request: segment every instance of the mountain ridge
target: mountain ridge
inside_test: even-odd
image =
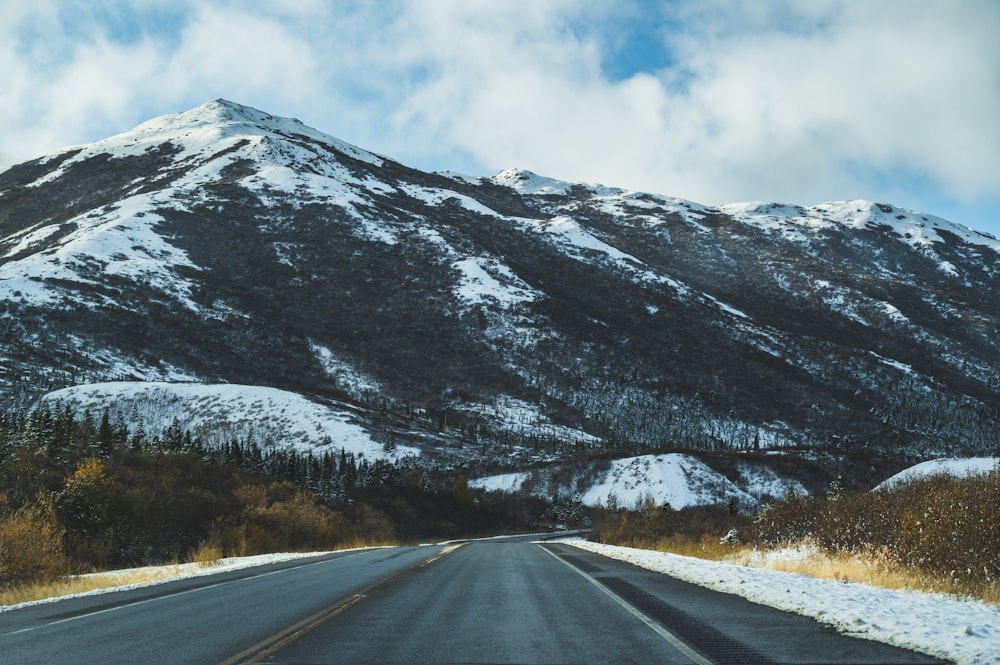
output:
[[[714,207],[661,195],[562,181],[513,168],[489,178],[422,172],[284,118],[216,99],[188,112],[155,118],[117,136],[12,167],[0,174],[0,377],[11,394],[117,379],[207,381],[264,385],[310,394],[369,399],[387,409],[448,413],[467,432],[480,426],[479,406],[508,398],[538,404],[552,422],[586,431],[609,448],[638,452],[668,449],[740,449],[775,446],[866,447],[920,454],[991,450],[998,442],[988,426],[1000,393],[997,345],[1000,243],[993,237],[926,214],[875,202],[836,202],[804,207],[758,202]],[[462,438],[445,427],[444,440]]]

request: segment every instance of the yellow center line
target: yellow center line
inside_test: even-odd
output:
[[[380,580],[352,595],[335,603],[296,623],[270,636],[250,647],[219,663],[219,665],[239,665],[259,662],[263,658],[275,652],[362,601],[377,590],[390,584],[413,572],[430,564],[455,551],[465,543],[446,546],[437,554],[427,559]]]

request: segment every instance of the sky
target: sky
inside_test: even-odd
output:
[[[220,97],[300,121],[352,144],[419,168],[485,176],[520,167],[554,178],[670,195],[710,205],[761,200],[802,205],[865,198],[930,213],[1000,237],[1000,13],[1000,0],[532,0],[6,0],[0,4],[0,168],[124,131],[150,118],[189,109]]]

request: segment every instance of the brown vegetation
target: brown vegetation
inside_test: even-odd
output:
[[[7,584],[17,584],[32,581],[51,581],[66,573],[67,563],[62,541],[65,530],[57,519],[50,499],[39,497],[37,501],[14,510],[5,509],[6,500],[0,494],[0,579]]]
[[[815,547],[817,554],[796,563],[794,571],[897,588],[907,587],[972,595],[994,603],[1000,600],[1000,470],[985,474],[962,479],[944,475],[915,480],[889,490],[857,493],[832,492],[829,497],[802,497],[789,493],[784,500],[767,505],[752,517],[732,513],[721,507],[707,507],[678,511],[660,508],[647,501],[627,511],[597,512],[592,539],[602,542],[749,563],[753,553],[806,544]]]

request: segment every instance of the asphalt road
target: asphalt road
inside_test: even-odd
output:
[[[855,665],[923,664],[940,662],[925,656],[841,635],[809,619],[767,608],[564,545],[540,545],[517,539],[345,553],[170,583],[142,589],[60,601],[0,613],[0,664],[141,663],[151,665],[186,663],[233,665],[250,662],[317,665],[332,663],[700,663]]]

